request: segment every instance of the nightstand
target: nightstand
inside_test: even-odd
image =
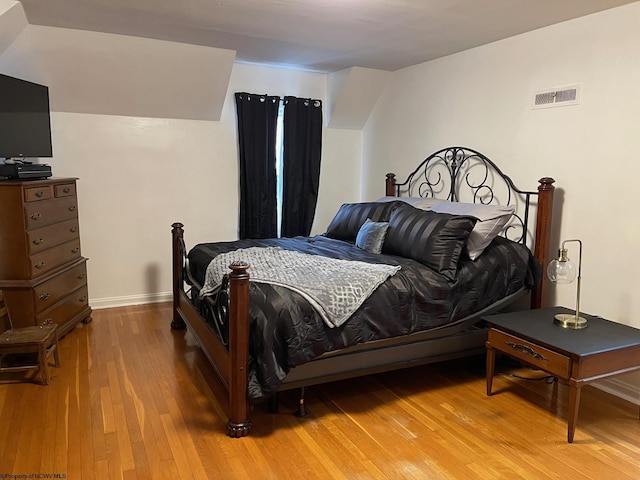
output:
[[[495,363],[495,352],[497,351],[519,360],[567,382],[570,389],[567,442],[573,442],[580,401],[581,387],[590,382],[616,375],[627,373],[640,367],[640,330],[601,318],[580,313],[588,320],[588,327],[580,330],[566,329],[555,325],[553,320],[556,313],[574,313],[574,311],[561,307],[554,307],[493,315],[482,318],[487,322],[489,327],[487,346],[487,375],[486,379],[487,395],[491,394]]]

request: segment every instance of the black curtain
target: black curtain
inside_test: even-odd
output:
[[[320,100],[296,98],[288,95],[284,100],[283,163],[283,187],[281,237],[290,237],[299,235],[308,236],[311,230],[316,208],[319,185],[322,138],[322,104]]]
[[[276,161],[276,128],[280,97],[242,93],[235,94],[238,121],[240,194],[239,238],[277,238]]]

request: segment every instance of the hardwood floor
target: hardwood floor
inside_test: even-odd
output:
[[[61,369],[53,368],[50,386],[13,382],[5,375],[0,386],[0,475],[58,474],[65,479],[210,479],[260,478],[375,479],[379,478],[458,479],[480,478],[637,479],[640,473],[640,423],[637,406],[588,386],[584,388],[574,445],[566,443],[567,388],[539,380],[525,380],[508,375],[504,366],[494,382],[494,396],[486,397],[481,361],[455,361],[309,388],[305,399],[309,416],[303,420],[292,415],[297,403],[296,391],[281,394],[280,414],[269,414],[263,404],[253,411],[254,431],[250,437],[235,440],[224,436],[226,401],[210,367],[188,333],[170,331],[170,305],[163,304],[94,311],[93,322],[73,330],[60,343]],[[539,378],[540,372],[520,368],[517,375]]]

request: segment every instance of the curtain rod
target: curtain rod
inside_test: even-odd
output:
[[[288,98],[293,98],[306,101],[313,102],[315,107],[319,107],[322,105],[322,101],[318,99],[307,98],[303,98],[292,96],[281,97],[279,96],[264,94],[255,94],[244,92],[238,92],[234,95],[239,96],[246,95],[249,101],[251,96],[257,97],[261,99],[270,98],[275,102],[277,100],[283,102]]]

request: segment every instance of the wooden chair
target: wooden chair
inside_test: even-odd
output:
[[[43,384],[48,385],[50,380],[49,367],[49,357],[53,354],[55,367],[60,367],[58,349],[58,336],[56,324],[13,329],[8,309],[6,305],[2,291],[0,289],[0,372],[11,372],[33,370],[37,370]],[[28,355],[17,358],[15,366],[8,362],[9,355],[30,354],[36,357],[36,362],[27,362]]]

